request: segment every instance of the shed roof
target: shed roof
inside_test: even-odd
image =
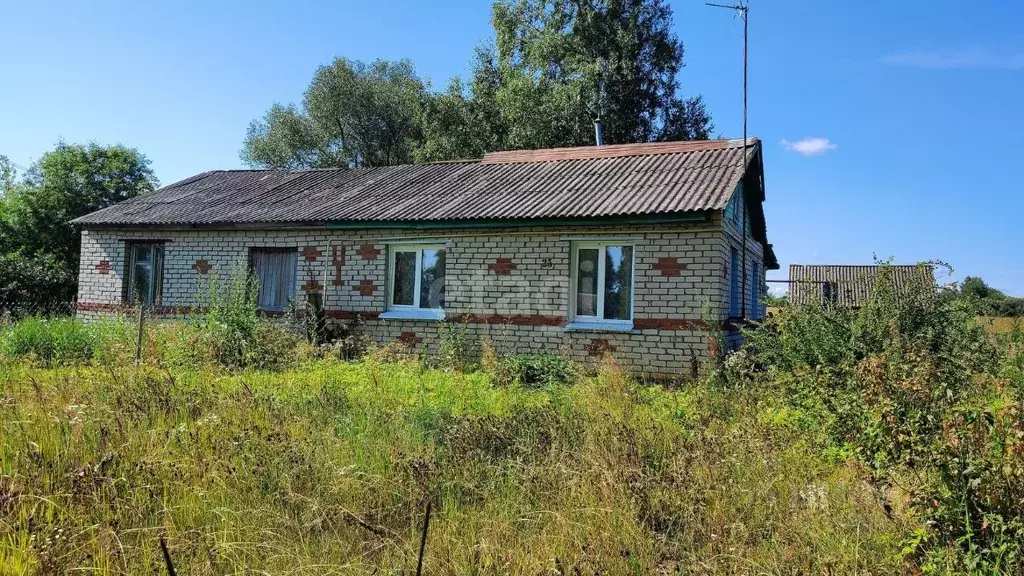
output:
[[[917,265],[809,265],[791,264],[789,270],[789,302],[797,304],[820,303],[830,298],[835,304],[846,307],[859,307],[869,299],[883,267],[889,271],[887,276],[893,283],[897,293],[902,292],[916,278],[934,284],[934,275],[932,267],[924,264]]]
[[[499,220],[506,221],[565,220],[623,216],[669,216],[724,208],[744,173],[742,140],[713,140],[489,153],[480,161],[347,169],[287,170],[231,170],[206,172],[74,220],[83,226],[208,225],[262,225],[348,223],[400,223]],[[762,179],[759,141],[752,137],[747,163],[760,185]],[[763,198],[763,190],[758,190],[757,205]]]

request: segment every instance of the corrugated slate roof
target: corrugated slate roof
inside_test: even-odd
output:
[[[877,282],[881,266],[873,265],[805,265],[791,264],[789,270],[789,302],[799,304],[821,303],[831,299],[837,305],[847,307],[859,307],[870,298],[873,289]],[[906,286],[916,278],[934,283],[933,269],[927,265],[884,265],[891,271],[889,275],[898,293],[904,290]]]
[[[339,222],[401,222],[477,220],[561,219],[666,215],[723,209],[744,172],[742,139],[640,144],[492,153],[479,162],[427,164],[369,168],[313,170],[236,170],[207,172],[74,220],[84,226],[287,224]],[[748,164],[759,156],[758,140],[751,138]]]

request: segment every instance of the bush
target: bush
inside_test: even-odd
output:
[[[904,553],[928,573],[1018,573],[1024,569],[1024,428],[1021,388],[1006,388],[1005,383],[1019,377],[1019,358],[1013,346],[996,347],[975,320],[972,305],[953,289],[936,289],[924,282],[912,283],[896,294],[883,268],[870,300],[856,313],[817,306],[787,308],[748,335],[756,363],[766,368],[764,386],[777,386],[798,412],[809,415],[821,426],[830,445],[825,449],[857,456],[870,470],[872,481],[889,506],[897,506],[904,499],[926,524],[906,540]]]
[[[523,355],[514,355],[503,358],[499,364],[499,380],[508,383],[514,382],[526,387],[542,387],[569,383],[577,373],[571,362],[562,356],[538,354],[527,354]]]
[[[243,270],[234,270],[224,285],[212,279],[201,302],[204,312],[195,322],[195,326],[199,329],[213,359],[225,367],[236,369],[242,368],[273,369],[285,367],[291,363],[302,339],[296,332],[289,330],[284,321],[275,322],[262,317],[257,304],[258,284],[256,279]]]
[[[29,358],[39,361],[45,366],[71,365],[90,361],[104,354],[116,340],[124,338],[125,331],[122,321],[115,319],[87,324],[75,318],[67,317],[53,318],[29,317],[11,324],[0,332],[0,356],[8,358]]]
[[[76,286],[75,277],[53,255],[31,256],[17,251],[0,255],[0,315],[7,314],[16,318],[28,315],[41,314],[69,313]]]

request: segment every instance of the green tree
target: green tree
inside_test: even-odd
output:
[[[422,144],[422,109],[427,96],[426,86],[418,77],[411,62],[407,60],[393,62],[378,60],[371,64],[339,58],[330,65],[320,67],[304,95],[302,106],[274,104],[262,119],[251,122],[241,153],[242,159],[251,166],[288,169],[332,167],[385,166],[412,162],[414,150]]]
[[[1024,317],[1024,298],[1016,298],[1008,295],[999,290],[988,285],[979,277],[966,277],[959,288],[961,293],[970,303],[978,315],[1002,317]]]
[[[453,78],[445,91],[434,93],[418,78],[410,61],[365,63],[340,58],[318,70],[306,92],[301,106],[275,104],[262,119],[252,122],[240,156],[252,166],[286,168],[375,166],[404,163],[476,158],[496,150],[593,145],[593,120],[600,115],[607,144],[707,138],[714,127],[701,97],[682,98],[678,76],[683,66],[683,45],[671,31],[672,11],[663,0],[503,0],[492,5],[495,41],[476,50],[469,79]]]
[[[682,99],[678,77],[683,65],[683,45],[671,31],[672,10],[660,0],[506,0],[493,5],[494,46],[477,52],[471,89],[476,104],[502,149],[588,145],[594,143],[593,120],[600,115],[606,143],[624,143],[707,138],[713,125],[701,98]]]
[[[103,146],[94,143],[79,145],[60,143],[29,168],[20,182],[14,182],[13,176],[7,178],[3,196],[0,200],[0,250],[5,256],[0,266],[0,300],[0,307],[9,307],[13,300],[31,296],[44,308],[50,308],[45,302],[69,302],[75,294],[80,246],[79,230],[69,222],[78,217],[152,190],[158,185],[147,157],[134,149],[119,145]]]

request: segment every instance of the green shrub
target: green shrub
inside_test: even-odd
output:
[[[59,318],[49,319],[37,317],[29,317],[11,325],[2,333],[0,347],[3,356],[11,358],[35,358],[46,366],[68,364],[90,360],[101,342],[97,330],[73,318]]]
[[[542,387],[570,383],[576,373],[575,368],[569,360],[559,355],[537,354],[524,354],[505,357],[500,361],[499,368],[500,379],[505,382],[515,382],[526,387]]]
[[[438,353],[438,362],[441,367],[451,370],[463,371],[469,368],[475,368],[473,361],[477,355],[471,343],[467,324],[447,321],[440,325],[440,335]]]
[[[302,338],[287,326],[285,320],[273,321],[262,316],[257,305],[258,281],[243,269],[232,271],[225,284],[219,283],[215,278],[211,280],[201,301],[203,312],[193,323],[200,331],[213,360],[228,368],[276,369],[290,365]]]
[[[975,320],[972,305],[953,289],[936,288],[925,281],[912,281],[897,293],[883,266],[870,300],[856,313],[818,306],[786,308],[748,335],[755,363],[765,368],[763,384],[768,390],[776,386],[800,414],[819,425],[830,444],[823,449],[855,455],[870,469],[872,481],[891,507],[907,501],[925,526],[907,538],[903,552],[927,573],[1019,573],[1024,570],[1024,428],[1021,389],[1004,385],[1020,377],[1019,351],[1010,344],[997,349]]]

